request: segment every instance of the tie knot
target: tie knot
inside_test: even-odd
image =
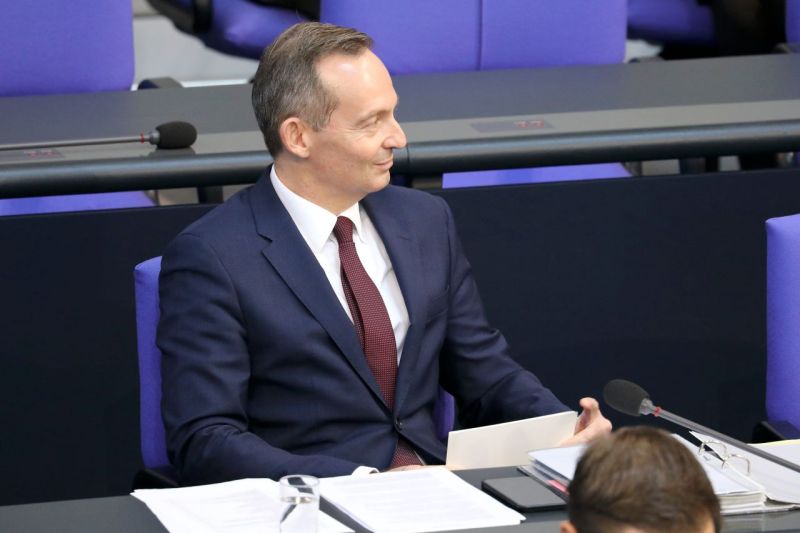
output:
[[[353,224],[351,220],[346,217],[339,216],[334,227],[333,232],[339,244],[343,244],[353,242],[352,233],[353,235]]]

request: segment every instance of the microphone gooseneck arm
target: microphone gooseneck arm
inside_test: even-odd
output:
[[[632,416],[650,415],[667,420],[687,429],[704,434],[747,451],[752,454],[793,471],[800,473],[800,465],[791,462],[692,421],[665,410],[653,404],[648,393],[640,386],[632,382],[622,379],[613,379],[606,384],[603,391],[603,398],[608,405],[619,412]]]
[[[141,134],[135,136],[113,137],[109,137],[94,139],[87,139],[51,142],[6,144],[0,145],[0,151],[43,149],[82,146],[88,146],[134,142],[138,142],[142,143],[149,142],[152,134]]]
[[[653,416],[667,420],[685,428],[707,435],[715,439],[743,449],[752,454],[779,465],[794,471],[800,473],[800,465],[791,462],[764,451],[758,448],[682,417],[654,405],[648,398],[643,403],[642,409],[650,409],[643,404],[648,403],[653,409],[649,412],[643,412],[643,414],[652,414]]]
[[[137,142],[142,144],[149,143],[163,149],[182,149],[190,147],[197,138],[197,130],[191,123],[179,121],[174,121],[158,125],[154,130],[148,133],[139,133],[138,135],[111,137],[92,139],[66,140],[51,142],[19,143],[0,145],[0,151],[45,149],[67,147],[91,146]]]

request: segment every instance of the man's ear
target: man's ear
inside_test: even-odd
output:
[[[309,155],[309,138],[308,134],[311,127],[298,117],[289,117],[282,122],[279,128],[280,136],[285,150],[300,158],[307,158]]]
[[[577,530],[571,522],[567,521],[562,521],[560,524],[560,533],[578,533]]]

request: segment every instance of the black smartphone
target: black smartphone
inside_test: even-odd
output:
[[[526,512],[556,510],[565,508],[566,504],[564,499],[536,480],[526,476],[488,479],[482,482],[482,489],[516,510]]]

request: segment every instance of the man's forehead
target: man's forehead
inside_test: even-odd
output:
[[[392,83],[391,78],[379,58],[367,49],[364,53],[358,55],[334,54],[327,56],[320,61],[317,68],[321,83],[328,89],[336,93],[340,100],[349,100],[348,96],[361,99],[365,98],[370,99],[375,98],[383,102],[374,104],[381,108],[388,104],[382,100],[389,100],[396,101],[397,96]],[[365,100],[360,103],[369,105]]]
[[[318,73],[321,78],[330,78],[336,76],[358,76],[365,67],[369,66],[367,60],[367,53],[373,55],[371,51],[365,49],[364,51],[356,54],[349,54],[338,52],[331,53],[324,56],[319,59],[316,64],[316,68]]]

